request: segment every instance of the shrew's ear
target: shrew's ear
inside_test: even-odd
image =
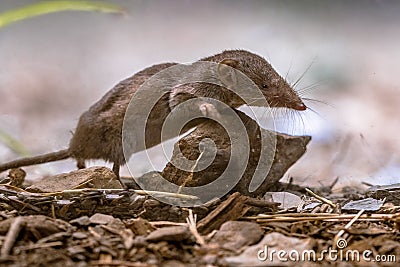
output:
[[[229,86],[236,84],[237,80],[235,71],[234,67],[238,66],[239,62],[236,60],[227,58],[219,62],[218,67],[218,74],[220,79],[224,85]]]
[[[227,59],[224,59],[218,63],[221,64],[226,65],[231,67],[234,68],[239,65],[239,61],[235,59],[225,58]]]

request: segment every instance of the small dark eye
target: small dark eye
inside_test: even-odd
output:
[[[268,87],[268,85],[266,84],[262,84],[262,88],[265,89],[269,88]]]

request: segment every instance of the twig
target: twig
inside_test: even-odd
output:
[[[196,226],[197,214],[193,215],[193,213],[191,209],[189,209],[189,215],[187,219],[186,217],[186,221],[189,227],[189,229],[192,234],[195,238],[198,244],[202,246],[206,245],[205,244],[204,238],[199,234]]]
[[[200,198],[199,197],[191,195],[175,193],[158,191],[144,190],[131,190],[134,192],[139,195],[159,195],[169,197],[181,198],[182,199],[197,200]],[[44,193],[45,196],[60,195],[66,193],[70,194],[73,193],[95,192],[97,191],[100,192],[120,192],[127,191],[124,189],[94,189],[84,188],[82,189],[75,189],[59,191],[58,192]]]
[[[31,204],[27,203],[24,202],[13,198],[7,198],[7,200],[13,203],[17,203],[17,204],[22,206],[22,209],[21,207],[20,211],[24,209],[24,208],[28,208],[34,211],[39,212],[41,211],[41,209]],[[14,207],[12,204],[10,205]]]
[[[259,214],[256,216],[248,216],[243,218],[248,219],[261,219],[280,218],[301,217],[312,217],[331,216],[336,217],[341,216],[340,214],[330,213],[276,213],[274,214]]]
[[[184,223],[175,222],[167,221],[150,221],[149,223],[153,226],[157,228],[171,226],[185,226],[188,224]]]
[[[354,215],[350,214],[336,214],[324,213],[320,214],[316,213],[313,214],[309,213],[290,213],[286,214],[272,214],[268,215],[264,214],[260,214],[256,216],[246,217],[242,217],[242,219],[249,220],[255,220],[260,223],[281,222],[311,221],[345,221],[354,219]],[[358,221],[371,221],[394,220],[400,220],[400,213],[395,214],[375,214],[363,215],[359,216]]]
[[[317,199],[331,206],[331,207],[335,208],[338,206],[335,204],[331,201],[323,197],[318,195],[309,189],[307,188],[305,188],[306,192],[307,192]]]
[[[28,245],[29,246],[23,246],[17,247],[14,249],[21,251],[31,250],[41,248],[45,248],[58,246],[62,246],[63,244],[64,243],[60,241],[56,241],[54,242],[44,243]]]
[[[142,190],[134,190],[134,192],[140,195],[157,195],[171,197],[179,198],[183,199],[194,200],[199,200],[199,197],[191,195],[175,193],[167,192],[156,191]]]
[[[51,208],[52,216],[55,220],[56,219],[56,215],[54,203],[51,203]]]
[[[1,257],[3,258],[7,257],[10,253],[21,230],[24,224],[23,217],[20,216],[15,218],[15,219],[11,225],[5,239],[4,244],[1,249]]]
[[[69,189],[61,191],[52,192],[48,193],[41,193],[41,195],[48,196],[61,195],[66,193],[71,194],[76,193],[95,192],[122,192],[126,190],[122,189],[102,189],[86,188],[83,188],[79,189]]]
[[[332,190],[335,185],[336,185],[339,180],[339,176],[337,176],[333,182],[332,182],[330,186],[329,184],[329,188]]]

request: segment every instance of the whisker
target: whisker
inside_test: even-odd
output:
[[[308,87],[313,87],[319,85],[321,85],[327,82],[328,81],[330,80],[327,78],[323,78],[325,79],[321,79],[314,82],[309,85],[303,87],[299,89],[296,89],[297,92],[300,92],[304,90],[310,88]]]
[[[314,57],[314,59],[312,61],[301,75],[295,82],[292,86],[294,89],[296,86],[302,79],[309,70],[314,63],[316,59],[316,57]]]
[[[248,103],[245,104],[251,106],[251,104],[252,104],[259,100],[260,100],[264,99],[260,97],[261,98],[256,98],[252,101]]]
[[[334,105],[329,103],[322,100],[309,98],[303,97],[301,99],[307,102],[307,101],[312,102],[318,103],[321,104],[327,105],[334,108],[336,107]]]
[[[273,115],[273,111],[272,110],[268,108],[269,109],[265,109],[261,116],[260,120],[263,121],[266,119],[268,119],[268,115]]]
[[[287,78],[292,67],[293,59],[293,57],[292,57],[289,68],[284,78],[285,81],[287,81]]]
[[[319,88],[319,85],[315,85],[315,86],[308,88],[302,91],[297,91],[296,89],[296,93],[301,97],[306,96],[311,92],[316,89]]]
[[[290,134],[292,134],[292,135],[296,132],[297,124],[295,113],[295,111],[294,110],[290,110],[290,122],[289,122],[291,126],[291,130]]]
[[[271,63],[272,61],[271,60],[270,53],[269,55],[268,51],[266,51],[267,59],[268,57],[268,62]]]
[[[297,125],[296,120],[297,122],[296,116],[296,112],[295,110],[291,110],[291,115],[292,129],[292,133],[293,135],[296,131]]]
[[[270,110],[271,110],[271,114],[274,118],[274,120],[276,116],[277,118],[277,114],[279,113],[279,110],[275,108],[271,107]],[[271,105],[272,107],[272,102]]]
[[[290,124],[288,124],[288,121],[290,121],[291,113],[290,115],[291,111],[289,110],[285,110],[287,109],[281,111],[284,113],[282,123],[285,128],[284,128],[286,131],[286,128],[289,133],[290,131]]]
[[[326,121],[326,118],[322,117],[318,112],[313,109],[309,107],[307,109],[309,110],[323,120]]]
[[[317,88],[322,85],[324,80],[320,80],[322,81],[318,81],[311,84],[307,86],[305,86],[299,89],[295,89],[296,92],[300,94],[304,94],[304,93],[314,89]]]
[[[274,129],[280,117],[278,113],[280,112],[279,109],[273,108],[271,110],[271,117],[273,124]]]
[[[303,129],[303,134],[304,134],[306,129],[306,125],[304,121],[304,119],[302,115],[299,111],[296,111],[296,113],[300,118],[302,123]]]
[[[287,125],[290,126],[289,131],[290,134],[293,134],[294,130],[293,117],[293,110],[289,109],[288,108],[288,112],[289,116],[287,116],[288,120],[285,120],[285,123],[289,124]]]

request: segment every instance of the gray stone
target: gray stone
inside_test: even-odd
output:
[[[72,225],[82,226],[86,226],[90,225],[91,222],[90,221],[89,217],[85,215],[86,216],[82,216],[78,218],[71,220],[70,223]]]
[[[147,236],[146,240],[150,242],[167,241],[176,241],[178,242],[189,239],[191,236],[191,234],[187,226],[173,226],[171,227],[166,227],[158,229],[152,232]]]
[[[85,233],[81,232],[74,232],[72,235],[73,238],[78,239],[84,239],[88,237],[89,236]]]
[[[93,215],[89,219],[91,223],[96,224],[107,224],[113,221],[114,219],[114,217],[113,216],[99,213],[97,213]]]
[[[221,247],[227,250],[237,251],[238,250],[245,246],[251,245],[259,241],[263,237],[264,232],[261,228],[257,223],[240,221],[228,221],[223,224],[218,232],[214,236],[211,241],[211,243],[217,243]]]

